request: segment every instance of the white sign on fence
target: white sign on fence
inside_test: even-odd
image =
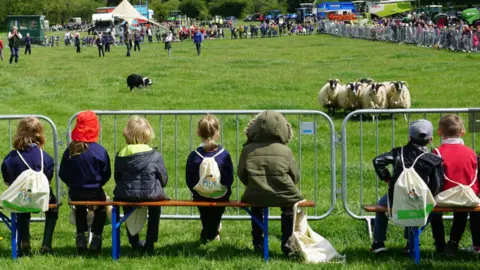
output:
[[[301,127],[301,134],[306,135],[314,135],[315,133],[315,123],[313,122],[301,122],[300,129]]]

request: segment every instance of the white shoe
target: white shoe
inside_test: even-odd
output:
[[[220,240],[220,235],[217,235],[214,239],[214,241],[220,241],[221,239]]]
[[[221,221],[218,227],[218,232],[220,233],[222,229],[222,224]]]

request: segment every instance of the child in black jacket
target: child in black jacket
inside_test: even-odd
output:
[[[388,194],[381,198],[377,204],[385,206],[393,204],[394,186],[404,167],[409,168],[413,166],[415,170],[425,182],[434,196],[441,191],[443,184],[443,174],[442,159],[428,151],[426,147],[431,141],[433,137],[433,128],[432,123],[426,120],[419,120],[412,123],[409,128],[409,136],[410,140],[405,146],[394,149],[377,157],[373,160],[373,164],[378,177],[389,185]],[[387,231],[388,219],[385,213],[376,213],[374,228],[374,241],[371,247],[370,251],[374,253],[378,253],[386,250],[384,243]],[[386,167],[390,165],[393,165],[393,175]],[[408,238],[407,231],[405,231],[405,238]],[[418,157],[418,162],[414,162]]]

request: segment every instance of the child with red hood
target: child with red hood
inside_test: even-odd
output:
[[[96,114],[92,111],[84,111],[77,115],[77,122],[71,136],[72,141],[64,152],[60,166],[59,175],[61,179],[69,188],[69,196],[71,201],[106,201],[106,196],[103,187],[111,177],[111,168],[109,155],[103,146],[97,144],[100,127]],[[87,206],[76,206],[75,216],[77,236],[76,237],[76,245],[78,253],[85,253],[87,249],[87,243],[86,232],[88,231],[87,214]],[[100,253],[102,244],[102,234],[106,218],[106,210],[104,206],[95,207],[94,213],[94,217],[91,229],[93,236],[90,246],[90,250],[95,253]]]

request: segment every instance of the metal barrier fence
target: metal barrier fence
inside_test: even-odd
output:
[[[325,32],[335,36],[373,40],[389,42],[412,44],[419,46],[462,51],[480,51],[479,45],[474,43],[474,35],[477,35],[477,38],[480,39],[480,32],[472,32],[469,34],[463,34],[461,30],[451,29],[446,28],[440,29],[436,29],[432,27],[424,28],[420,27],[400,26],[392,26],[355,25],[327,22],[325,25]]]
[[[0,115],[0,129],[8,132],[3,132],[0,136],[0,141],[6,141],[8,137],[9,146],[7,147],[2,146],[1,148],[3,153],[5,154],[13,149],[13,135],[15,132],[15,126],[12,130],[12,121],[23,119],[23,118],[32,116],[37,118],[46,123],[52,128],[49,130],[45,129],[45,135],[47,143],[43,149],[48,153],[53,153],[53,157],[55,165],[54,182],[55,186],[53,188],[55,192],[57,200],[57,205],[61,205],[62,191],[62,187],[58,173],[59,169],[58,146],[63,144],[58,139],[58,134],[56,126],[54,122],[49,118],[45,116],[41,115]],[[43,214],[42,212],[39,217],[32,217],[31,221],[44,221]],[[53,138],[49,141],[48,137]]]
[[[186,200],[191,199],[191,193],[185,182],[185,166],[187,157],[200,141],[196,136],[196,125],[201,116],[210,113],[216,115],[220,122],[220,137],[218,142],[230,152],[235,169],[238,163],[244,136],[240,138],[240,131],[244,129],[253,117],[263,111],[257,110],[216,110],[211,111],[95,111],[99,118],[101,129],[99,141],[113,157],[124,143],[117,138],[130,115],[137,115],[146,117],[154,129],[157,136],[152,143],[162,153],[169,176],[169,182],[166,188],[166,193],[174,200]],[[288,119],[295,131],[294,140],[288,145],[294,153],[301,176],[298,186],[305,198],[316,202],[316,206],[308,214],[309,219],[316,220],[325,218],[331,214],[334,209],[336,202],[335,130],[331,118],[323,112],[304,110],[284,110],[280,112]],[[165,209],[161,218],[180,219],[195,219],[200,218],[194,209],[174,207]],[[232,187],[232,200],[240,200],[243,192],[243,187],[237,176]],[[250,219],[250,215],[240,215],[240,209],[227,209],[223,219]],[[70,136],[77,114],[70,117],[67,128],[67,141],[70,142]],[[278,211],[274,209],[272,219],[279,219]],[[106,187],[107,192],[113,188],[112,180]]]
[[[388,184],[381,185],[373,167],[373,159],[380,154],[389,151],[393,148],[404,145],[408,142],[408,127],[411,121],[422,119],[430,120],[436,126],[441,116],[447,114],[458,114],[464,121],[468,129],[464,138],[465,144],[475,150],[476,142],[476,131],[480,129],[480,123],[477,124],[477,119],[480,119],[480,108],[454,108],[450,109],[412,109],[390,110],[357,110],[347,115],[342,124],[341,132],[342,154],[342,195],[344,208],[351,217],[366,221],[371,237],[371,221],[375,216],[364,212],[361,205],[368,204],[374,204],[387,192]],[[438,147],[441,143],[441,138],[434,136],[431,147]],[[379,116],[373,121],[371,115]],[[408,121],[403,120],[405,114]],[[352,128],[353,132],[347,133]]]

